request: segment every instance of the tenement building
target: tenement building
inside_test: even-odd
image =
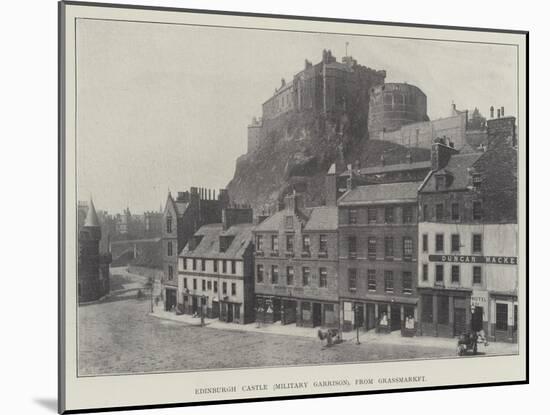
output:
[[[255,244],[255,265],[256,317],[257,321],[267,323],[294,324],[307,327],[338,327],[337,250],[337,213],[336,206],[304,207],[302,195],[294,193],[285,197],[285,207],[260,223],[254,230]]]
[[[422,182],[407,182],[372,184],[354,187],[352,182],[350,188],[338,201],[339,273],[339,294],[342,309],[342,325],[344,330],[360,327],[369,330],[374,328],[385,331],[408,329],[414,332],[417,315],[416,271],[417,251],[416,247],[417,231],[417,190]]]
[[[217,318],[222,321],[245,324],[254,321],[254,265],[252,234],[252,208],[224,208],[222,222],[203,225],[195,232],[179,255],[177,307],[183,314],[200,315],[210,318]]]
[[[163,268],[162,293],[166,310],[175,310],[177,302],[177,288],[178,284],[177,277],[178,255],[191,237],[202,225],[210,223],[221,223],[222,215],[222,209],[228,205],[229,201],[226,189],[220,189],[217,198],[214,190],[192,187],[190,191],[178,192],[177,197],[173,198],[169,191],[163,215],[162,228],[162,252]]]
[[[487,120],[488,147],[485,152],[470,154],[461,154],[443,142],[433,143],[432,156],[432,171],[419,190],[420,219],[418,229],[418,244],[419,248],[418,275],[420,334],[425,335],[452,337],[466,332],[483,330],[490,340],[515,342],[517,338],[518,245],[517,210],[517,156],[514,117],[499,117]]]

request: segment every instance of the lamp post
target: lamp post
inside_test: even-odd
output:
[[[359,338],[359,327],[358,320],[359,322],[358,314],[359,308],[357,304],[358,303],[353,303],[354,318],[354,322],[356,329],[356,344],[359,345],[361,344]]]

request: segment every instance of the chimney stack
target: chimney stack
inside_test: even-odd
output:
[[[514,147],[517,145],[516,128],[516,119],[512,116],[503,116],[499,118],[487,120],[487,127],[488,149],[498,144],[505,143]]]
[[[497,118],[500,118],[501,116],[501,110],[499,109],[497,109]]]
[[[492,105],[490,108],[490,119],[493,119],[494,117],[494,108]]]

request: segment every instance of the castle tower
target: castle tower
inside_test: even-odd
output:
[[[99,244],[101,237],[101,230],[98,217],[92,200],[90,198],[87,214],[83,225],[79,232],[78,283],[78,288],[79,302],[93,301],[99,299],[103,294],[103,288],[100,279],[100,261]]]

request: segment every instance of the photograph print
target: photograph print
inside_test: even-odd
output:
[[[440,28],[425,36],[399,35],[399,26],[375,32],[300,29],[299,20],[290,28],[273,18],[269,27],[241,15],[234,25],[185,23],[186,12],[172,22],[156,18],[154,10],[141,11],[143,18],[74,18],[74,141],[75,187],[74,198],[76,251],[76,270],[64,278],[75,280],[76,378],[274,368],[385,364],[413,362],[448,362],[458,368],[519,356],[526,339],[524,257],[520,258],[526,172],[519,167],[526,146],[522,62],[516,43],[491,40],[456,40]]]

